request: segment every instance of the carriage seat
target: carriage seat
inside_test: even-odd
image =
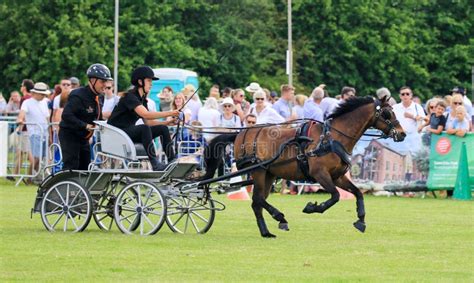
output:
[[[144,147],[141,143],[134,143],[126,133],[122,130],[109,124],[105,121],[93,121],[98,127],[97,133],[99,142],[100,142],[99,153],[110,155],[114,157],[122,158],[131,161],[138,161],[144,159],[148,159],[148,156]]]

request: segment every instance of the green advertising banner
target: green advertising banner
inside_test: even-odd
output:
[[[438,135],[432,135],[429,163],[429,173],[427,185],[430,190],[436,190],[453,189],[455,184],[458,171],[458,164],[460,157],[462,143],[466,143],[467,155],[467,159],[469,170],[470,186],[471,190],[474,190],[474,133],[469,133],[464,137],[460,137],[444,134]]]

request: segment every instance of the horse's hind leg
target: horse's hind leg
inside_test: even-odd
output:
[[[345,175],[336,180],[336,185],[343,189],[344,189],[354,194],[356,198],[356,203],[358,220],[357,221],[353,223],[354,227],[360,231],[360,232],[364,233],[366,228],[365,219],[365,209],[363,196],[361,192],[349,179],[349,178]]]
[[[276,178],[276,177],[269,173],[267,173],[265,177],[265,188],[270,188],[265,190],[265,199],[263,203],[263,207],[272,217],[274,219],[279,222],[278,228],[282,230],[289,231],[288,223],[283,213],[268,203],[266,200],[268,197],[271,189],[271,187],[274,182]]]
[[[339,193],[336,188],[328,172],[322,173],[315,177],[327,192],[331,194],[331,197],[327,201],[317,204],[317,202],[313,203],[309,202],[303,210],[304,213],[322,213],[331,207],[339,201]]]
[[[264,208],[266,203],[265,199],[267,195],[265,192],[267,189],[270,190],[270,187],[266,188],[265,173],[264,171],[257,171],[252,174],[254,182],[254,188],[252,198],[252,208],[256,217],[258,227],[260,231],[262,237],[272,238],[277,237],[270,233],[263,217],[263,206]]]

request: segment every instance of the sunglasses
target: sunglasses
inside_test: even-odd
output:
[[[233,106],[229,104],[227,104],[222,106],[225,108],[230,108]]]
[[[262,100],[263,102],[264,98],[255,98],[255,100]]]
[[[437,108],[435,106],[431,106],[428,108],[432,109]]]
[[[410,96],[410,93],[400,93],[400,96]]]
[[[463,105],[463,102],[453,102],[454,105]]]

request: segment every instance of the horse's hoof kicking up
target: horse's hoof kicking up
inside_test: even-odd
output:
[[[268,238],[276,238],[276,236],[270,233],[266,233],[261,235],[263,236],[261,237]]]
[[[279,223],[278,228],[285,231],[289,231],[289,228],[288,223]]]
[[[363,222],[359,220],[353,223],[353,224],[356,229],[363,233],[365,232],[366,228],[366,224]]]
[[[319,212],[317,211],[318,209],[317,210],[318,206],[316,201],[314,204],[310,202],[308,202],[306,206],[303,210],[303,212],[308,214],[316,212]]]

